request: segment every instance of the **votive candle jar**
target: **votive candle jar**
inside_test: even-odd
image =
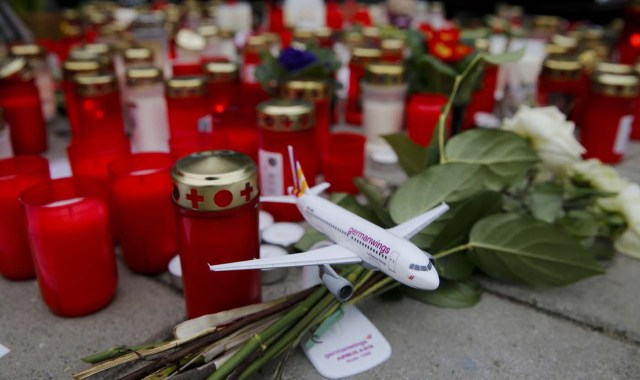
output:
[[[631,133],[633,118],[633,108],[639,89],[639,81],[636,76],[626,75],[600,74],[593,79],[590,96],[584,117],[580,140],[586,151],[585,158],[597,158],[606,163],[617,163],[623,158]]]
[[[576,111],[581,109],[580,103],[584,102],[586,93],[585,80],[582,74],[582,66],[579,61],[570,58],[560,57],[548,57],[543,63],[542,71],[538,80],[537,97],[538,104],[542,106],[555,106],[569,118],[575,120],[580,118]]]
[[[352,52],[349,64],[349,80],[345,112],[345,119],[348,123],[361,126],[363,117],[362,112],[361,83],[364,76],[367,65],[381,61],[382,54],[381,50],[373,48],[355,47]]]
[[[108,139],[90,139],[75,141],[72,142],[67,149],[68,156],[73,175],[78,176],[95,178],[101,180],[106,185],[108,181],[109,174],[108,169],[110,164],[116,159],[130,154],[130,145],[129,141],[125,136]]]
[[[9,127],[5,121],[4,116],[4,111],[0,107],[0,159],[8,158],[13,156],[13,149],[11,143]]]
[[[288,195],[288,190],[294,183],[289,163],[289,156],[288,147],[292,146],[303,169],[309,186],[314,186],[319,169],[319,160],[315,149],[316,143],[315,121],[313,103],[297,100],[272,99],[258,104],[259,152],[259,168],[261,193],[266,196]],[[298,221],[303,219],[296,206],[291,204],[283,204],[265,203],[262,208],[273,215],[277,221]]]
[[[259,195],[256,164],[247,156],[236,152],[224,150],[215,150],[191,154],[178,160],[172,170],[174,187],[172,196],[176,209],[178,233],[178,249],[181,261],[183,285],[188,319],[260,302],[261,294],[260,270],[211,272],[208,265],[255,259],[259,257]]]
[[[4,117],[11,129],[11,138],[13,151],[16,155],[27,154],[38,154],[47,150],[47,132],[38,89],[35,83],[32,70],[28,67],[27,62],[24,58],[17,57],[6,59],[0,63],[0,106],[4,111]]]
[[[358,195],[359,191],[352,180],[355,178],[364,176],[365,162],[365,145],[366,139],[363,135],[345,132],[332,133],[329,137],[326,154],[324,158],[323,171],[325,181],[331,184],[328,191],[333,192],[344,192]]]
[[[405,99],[407,85],[404,80],[404,67],[400,64],[381,63],[368,65],[362,85],[363,93],[363,129],[369,146],[384,146],[385,142],[381,136],[400,132],[404,121]]]
[[[170,170],[174,162],[168,153],[149,153],[134,154],[120,158],[112,162],[109,168],[109,196],[115,236],[120,244],[125,262],[134,272],[146,274],[156,274],[166,271],[168,263],[177,252],[176,223],[171,197],[172,189]]]
[[[230,62],[209,62],[204,65],[204,71],[207,77],[210,111],[214,118],[214,123],[218,120],[220,115],[224,113],[231,108],[237,108],[240,101],[240,86],[238,65]]]
[[[426,93],[419,93],[409,96],[407,108],[406,124],[409,138],[415,143],[425,147],[429,145],[437,127],[437,124],[443,109],[449,99],[444,94]],[[449,130],[451,117],[447,118],[447,130]]]
[[[168,152],[168,141],[169,137],[166,100],[164,96],[164,86],[161,72],[158,68],[151,66],[128,68],[126,74],[127,87],[126,112],[131,128],[131,140],[133,152],[143,152],[147,151]]]
[[[205,133],[213,131],[212,118],[209,112],[209,105],[207,93],[207,85],[206,78],[201,76],[194,76],[188,77],[175,77],[170,79],[165,82],[165,95],[167,103],[167,110],[169,126],[169,134],[171,138],[185,135],[189,135],[195,132]]]
[[[75,86],[75,77],[82,75],[94,75],[99,73],[101,69],[101,65],[96,58],[92,59],[70,59],[65,61],[62,66],[63,76],[61,83],[69,126],[72,134],[80,128],[79,115],[79,102],[76,95]]]
[[[392,63],[402,63],[404,59],[404,53],[406,44],[404,39],[392,38],[386,38],[381,40],[380,45],[382,56],[382,61]]]
[[[85,75],[76,76],[75,81],[75,87],[77,99],[79,105],[78,112],[78,126],[73,132],[73,136],[74,140],[83,139],[88,139],[111,138],[125,136],[122,108],[115,75],[109,73],[105,74]]]
[[[37,156],[25,155],[0,160],[0,213],[0,274],[9,280],[26,280],[35,278],[35,270],[29,245],[25,219],[21,204],[18,199],[21,192],[40,182],[47,181],[50,177],[48,161],[44,158]]]
[[[640,94],[636,99],[635,106],[634,123],[633,125],[631,138],[634,140],[640,140]],[[634,67],[635,74],[640,77],[640,60]]]
[[[263,35],[249,36],[243,52],[243,61],[240,75],[241,85],[241,102],[240,106],[242,115],[246,116],[246,123],[255,125],[255,108],[257,104],[270,98],[267,93],[262,87],[255,76],[255,70],[261,62],[260,55],[269,50],[269,42],[266,36]]]
[[[103,308],[109,304],[115,295],[117,284],[117,276],[115,258],[109,223],[106,187],[99,181],[89,178],[64,178],[37,184],[21,194],[20,200],[24,206],[28,231],[42,299],[52,312],[60,316],[73,317],[90,314]]]

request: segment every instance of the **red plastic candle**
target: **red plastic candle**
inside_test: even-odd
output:
[[[331,184],[329,192],[345,192],[353,194],[357,194],[359,191],[353,182],[353,179],[364,175],[365,161],[365,145],[366,139],[363,135],[341,132],[343,133],[334,133],[329,136],[328,146],[324,161],[324,177],[325,181]]]
[[[380,44],[382,55],[382,61],[392,63],[399,63],[403,62],[404,57],[405,41],[401,39],[386,38],[381,40]]]
[[[99,73],[101,66],[97,60],[73,60],[68,60],[63,63],[63,79],[61,83],[64,95],[65,104],[69,125],[73,134],[79,129],[79,103],[77,99],[75,88],[75,77],[81,75],[93,75]]]
[[[241,85],[241,90],[240,105],[241,113],[244,117],[243,123],[255,126],[256,115],[255,108],[261,102],[267,100],[269,96],[255,77],[255,71],[260,62],[260,54],[267,51],[269,44],[268,38],[262,34],[257,36],[249,36],[243,52],[243,61],[242,70],[240,75]]]
[[[0,273],[6,278],[12,280],[23,280],[35,278],[35,272],[28,240],[25,220],[21,204],[18,199],[21,192],[38,183],[49,179],[49,168],[47,159],[37,156],[20,156],[16,157],[0,160],[0,219]]]
[[[113,161],[130,153],[130,143],[124,136],[119,138],[94,140],[90,139],[85,140],[75,141],[67,148],[67,152],[73,175],[78,176],[97,178],[107,184],[109,175],[108,170],[109,166]]]
[[[497,80],[498,66],[486,64],[485,67],[485,71],[481,88],[472,94],[471,100],[466,109],[462,127],[464,129],[469,129],[475,126],[475,116],[476,112],[493,113],[495,105],[495,98],[494,94],[496,90]]]
[[[78,126],[73,132],[74,140],[80,139],[117,138],[124,136],[124,124],[120,98],[117,86],[116,77],[112,74],[98,74],[94,75],[83,75],[75,77],[75,87],[77,98],[79,104],[78,111]]]
[[[429,145],[437,125],[437,123],[443,108],[448,100],[447,96],[440,94],[415,94],[409,97],[407,108],[406,122],[409,138],[414,142],[425,147]],[[450,117],[447,121],[447,129],[450,129]]]
[[[13,150],[16,155],[27,154],[36,154],[47,150],[47,132],[38,89],[35,83],[33,74],[24,58],[11,58],[0,63],[0,106],[4,111],[4,117],[11,129],[11,138]]]
[[[154,274],[164,272],[169,262],[177,251],[175,216],[171,199],[172,186],[170,175],[170,169],[173,163],[170,155],[163,153],[141,153],[117,159],[110,166],[109,191],[110,203],[116,236],[120,244],[125,262],[135,273]]]
[[[115,258],[109,225],[106,188],[101,182],[88,178],[64,178],[39,184],[22,193],[20,199],[24,206],[35,266],[42,298],[44,302],[53,313],[67,317],[86,315],[101,309],[110,303],[115,294],[117,283],[117,276]]]
[[[371,63],[378,62],[381,58],[382,54],[379,49],[355,47],[352,52],[352,56],[349,65],[350,74],[349,75],[349,84],[346,103],[345,118],[348,123],[358,125],[362,125],[362,104],[360,83],[364,75],[366,66]]]
[[[258,270],[218,272],[210,272],[209,265],[259,258],[259,225],[258,221],[259,205],[256,165],[248,156],[231,151],[208,151],[190,155],[179,160],[171,171],[174,184],[173,197],[176,208],[178,232],[178,247],[181,263],[184,293],[188,319],[259,302],[261,298],[260,274]]]
[[[543,68],[538,81],[537,98],[539,105],[544,106],[550,105],[555,106],[572,120],[578,119],[582,120],[582,117],[576,114],[576,109],[584,108],[579,104],[584,101],[586,93],[585,81],[582,75],[582,65],[575,59],[559,57],[548,57],[543,64]]]
[[[240,100],[240,88],[238,67],[235,63],[225,62],[210,62],[204,65],[204,70],[207,76],[208,84],[208,91],[210,111],[214,118],[214,123],[220,114],[224,113],[231,107],[237,107]]]
[[[204,133],[213,131],[212,118],[209,112],[209,103],[207,95],[207,83],[204,77],[196,76],[194,77],[177,77],[167,80],[165,86],[170,137],[172,138],[186,135],[190,135],[197,132]]]
[[[314,186],[315,178],[318,173],[319,162],[316,149],[316,133],[314,129],[314,111],[312,103],[306,101],[273,99],[261,103],[258,107],[258,125],[260,129],[259,142],[259,168],[261,193],[266,196],[287,195],[289,187],[293,186],[293,179],[289,163],[288,146],[292,146],[301,165],[304,169],[307,182],[309,186]],[[303,219],[295,205],[285,204],[265,203],[262,208],[273,215],[275,220],[298,221]]]
[[[632,127],[634,99],[638,96],[639,81],[637,77],[629,75],[600,74],[593,79],[592,91],[583,122],[581,136],[581,142],[587,151],[585,156],[589,158],[595,157],[606,163],[617,163],[623,158]]]

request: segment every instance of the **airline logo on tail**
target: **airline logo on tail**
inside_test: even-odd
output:
[[[300,164],[298,160],[295,157],[292,146],[288,146],[291,170],[292,175],[294,184],[294,187],[292,191],[292,195],[299,197],[303,195],[309,188]]]

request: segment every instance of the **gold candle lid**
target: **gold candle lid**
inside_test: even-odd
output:
[[[201,76],[185,76],[183,77],[177,77],[171,78],[165,81],[165,87],[166,95],[171,98],[187,98],[205,95],[207,92],[207,83],[205,77]]]
[[[117,82],[115,76],[109,73],[104,74],[82,75],[75,76],[74,80],[75,84],[75,90],[78,95],[85,97],[95,97],[108,94],[117,91]]]
[[[105,68],[110,69],[113,64],[113,60],[110,47],[105,44],[87,44],[72,49],[68,57],[72,59],[85,60],[95,60],[99,61],[101,65]]]
[[[533,27],[537,28],[548,29],[559,29],[561,22],[561,18],[556,16],[546,15],[538,15],[533,17],[532,23]]]
[[[220,211],[229,210],[249,204],[260,195],[257,182],[257,168],[255,163],[245,154],[227,150],[213,150],[190,154],[178,160],[172,169],[171,174],[174,185],[172,197],[175,204],[182,208],[201,212]]]
[[[239,78],[239,69],[237,63],[227,62],[209,62],[204,65],[204,70],[206,75],[209,82],[236,82]]]
[[[244,49],[248,52],[260,53],[268,49],[269,45],[269,41],[267,37],[263,35],[253,35],[248,37]]]
[[[555,79],[577,79],[581,75],[583,66],[577,59],[566,57],[557,57],[547,57],[543,63],[542,74]]]
[[[620,75],[604,73],[595,76],[592,83],[592,89],[594,93],[602,94],[617,97],[634,98],[638,96],[640,81],[638,77],[634,75]]]
[[[162,82],[162,73],[160,69],[154,66],[146,66],[144,67],[136,67],[130,68],[126,70],[126,81],[128,86],[135,87],[149,85],[153,85]]]
[[[578,39],[574,37],[565,35],[557,34],[556,34],[552,36],[551,41],[552,44],[560,46],[565,48],[569,50],[573,50],[577,48],[578,44]]]
[[[368,26],[370,27],[363,27],[362,30],[362,34],[365,40],[368,42],[375,44],[381,39],[381,33],[379,28],[372,26]]]
[[[33,60],[38,61],[46,59],[46,53],[45,49],[41,46],[36,44],[31,43],[15,44],[9,48],[9,53],[13,56],[22,57],[30,61]]]
[[[364,37],[361,32],[355,31],[347,31],[349,32],[344,32],[341,39],[343,43],[344,44],[352,48],[358,47],[364,44]]]
[[[267,130],[279,132],[286,132],[306,130],[314,127],[315,118],[314,115],[314,107],[312,103],[306,101],[298,100],[270,99],[259,104],[257,108],[258,112],[258,126]]]
[[[386,38],[381,40],[380,45],[381,49],[383,53],[388,53],[401,52],[405,49],[406,44],[405,40],[396,38]]]
[[[280,89],[282,98],[287,99],[295,99],[313,101],[328,99],[330,96],[328,83],[326,81],[316,80],[291,80],[284,82]]]
[[[569,53],[570,51],[571,50],[566,47],[562,46],[553,44],[548,44],[545,49],[546,51],[547,56],[561,55],[565,55]]]
[[[633,66],[624,64],[609,62],[600,62],[596,64],[595,69],[596,73],[608,74],[629,75],[633,75],[634,73]]]
[[[62,65],[63,71],[63,76],[65,80],[72,80],[76,75],[95,74],[99,72],[101,68],[101,64],[96,60],[67,59]]]
[[[390,86],[404,84],[404,67],[402,64],[384,63],[369,64],[365,69],[364,80],[366,83],[385,86]]]
[[[110,56],[112,54],[112,50],[110,46],[108,44],[104,43],[88,43],[83,45],[82,44],[81,48],[95,53],[100,56],[104,56],[106,55]]]
[[[333,34],[333,30],[331,28],[327,27],[321,27],[313,32],[318,39],[329,39],[331,38]]]
[[[352,52],[351,62],[357,65],[364,66],[368,64],[376,62],[380,60],[382,55],[382,50],[375,48],[371,48],[355,47]]]
[[[130,47],[125,49],[123,53],[123,59],[126,65],[152,64],[154,60],[153,52],[151,49],[144,47]]]
[[[18,78],[22,80],[29,80],[33,78],[33,74],[28,65],[26,59],[19,57],[11,57],[0,60],[0,80],[12,78]]]
[[[313,31],[307,30],[302,30],[298,29],[293,32],[293,38],[292,36],[293,41],[305,44],[316,43],[317,43],[318,39],[316,35]]]
[[[217,26],[209,24],[204,24],[206,25],[202,25],[198,26],[196,30],[198,34],[204,38],[205,40],[213,38],[218,36],[219,34],[219,29]]]
[[[183,49],[191,51],[200,51],[205,48],[206,44],[205,38],[193,31],[188,29],[180,29],[177,34],[175,40],[177,46]]]

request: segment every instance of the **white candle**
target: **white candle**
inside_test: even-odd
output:
[[[167,107],[163,92],[162,83],[142,88],[130,88],[128,92],[127,109],[132,126],[132,151],[137,152],[154,151],[169,152],[168,141],[168,130]]]
[[[386,144],[381,136],[383,135],[397,133],[401,131],[404,116],[405,104],[406,84],[381,86],[362,83],[363,95],[363,127],[368,145],[382,145]]]

